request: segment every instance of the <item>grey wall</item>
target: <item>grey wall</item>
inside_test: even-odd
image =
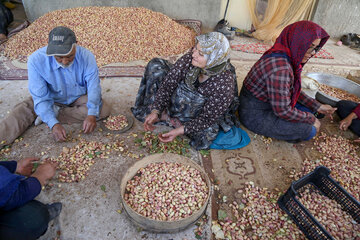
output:
[[[23,0],[23,3],[27,17],[32,22],[41,16],[48,12],[61,9],[88,6],[106,6],[129,7],[144,7],[164,14],[174,19],[194,19],[202,21],[203,27],[206,29],[210,29],[214,28],[219,19],[221,0]]]
[[[356,33],[360,34],[360,0],[318,0],[318,2],[313,21],[323,27],[329,34],[333,38],[339,38],[343,35],[349,33]]]

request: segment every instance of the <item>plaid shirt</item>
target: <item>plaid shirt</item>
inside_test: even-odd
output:
[[[269,102],[276,116],[291,122],[302,122],[312,124],[315,122],[315,116],[310,113],[301,111],[291,107],[291,91],[293,86],[294,76],[292,67],[286,58],[282,57],[270,57],[257,61],[256,63],[249,72],[244,81],[244,86],[258,99],[265,102]],[[314,112],[320,107],[320,103],[301,92],[297,102],[307,107]]]

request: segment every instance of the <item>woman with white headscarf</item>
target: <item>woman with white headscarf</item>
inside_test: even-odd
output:
[[[131,110],[137,119],[144,122],[144,129],[147,131],[152,131],[156,128],[152,125],[159,122],[164,122],[175,128],[167,133],[159,135],[159,139],[163,142],[170,142],[180,135],[187,135],[191,140],[190,144],[197,149],[208,149],[213,140],[215,139],[220,129],[227,133],[234,125],[239,126],[239,122],[235,116],[236,107],[238,106],[237,87],[235,71],[229,60],[230,48],[229,42],[223,34],[216,32],[212,32],[196,37],[196,45],[189,52],[184,55],[172,66],[168,61],[161,59],[154,59],[149,62],[146,68],[145,73],[140,85],[135,105]]]

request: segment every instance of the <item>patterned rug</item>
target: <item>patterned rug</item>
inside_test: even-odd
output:
[[[27,70],[26,63],[15,60],[13,61],[4,59],[0,59],[0,80],[28,80],[28,74]],[[99,68],[99,78],[114,77],[142,77],[145,69],[145,65],[121,66],[116,66],[110,65],[112,66],[106,66]]]
[[[142,60],[125,63],[113,63],[99,68],[99,78],[122,77],[142,77],[144,73],[147,62]],[[10,60],[4,56],[0,56],[0,80],[28,80],[27,63],[27,58],[25,57],[22,59]],[[176,55],[170,56],[161,56],[159,57],[165,59],[173,63],[175,63],[177,59],[183,55],[184,53]]]
[[[271,48],[271,45],[264,44],[259,42],[253,43],[240,43],[232,42],[231,45],[232,50],[245,52],[247,53],[262,54],[266,51]],[[320,49],[320,51],[313,57],[317,58],[330,59],[334,59],[334,57],[325,49]]]

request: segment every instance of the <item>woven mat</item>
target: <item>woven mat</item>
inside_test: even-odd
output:
[[[0,59],[0,80],[28,80],[28,74],[26,64],[26,62],[22,62],[17,60]],[[109,65],[111,66],[106,66],[99,68],[99,78],[112,77],[142,77],[145,69],[145,65],[139,65],[127,66],[129,65],[121,66],[117,66]]]
[[[99,78],[116,77],[142,77],[144,73],[147,62],[142,60],[125,63],[113,63],[99,68]],[[4,56],[0,56],[0,80],[28,80],[27,63],[27,58],[20,59],[14,60],[10,60]],[[170,61],[171,63],[175,63],[177,59],[183,55],[184,53],[172,56],[167,56],[159,57]]]
[[[231,49],[236,51],[240,51],[248,53],[261,54],[262,54],[266,51],[271,48],[271,45],[269,45],[262,43],[258,42],[254,43],[242,43],[232,42],[231,45]],[[327,50],[322,48],[314,57],[317,58],[330,59],[334,59],[334,58]]]

